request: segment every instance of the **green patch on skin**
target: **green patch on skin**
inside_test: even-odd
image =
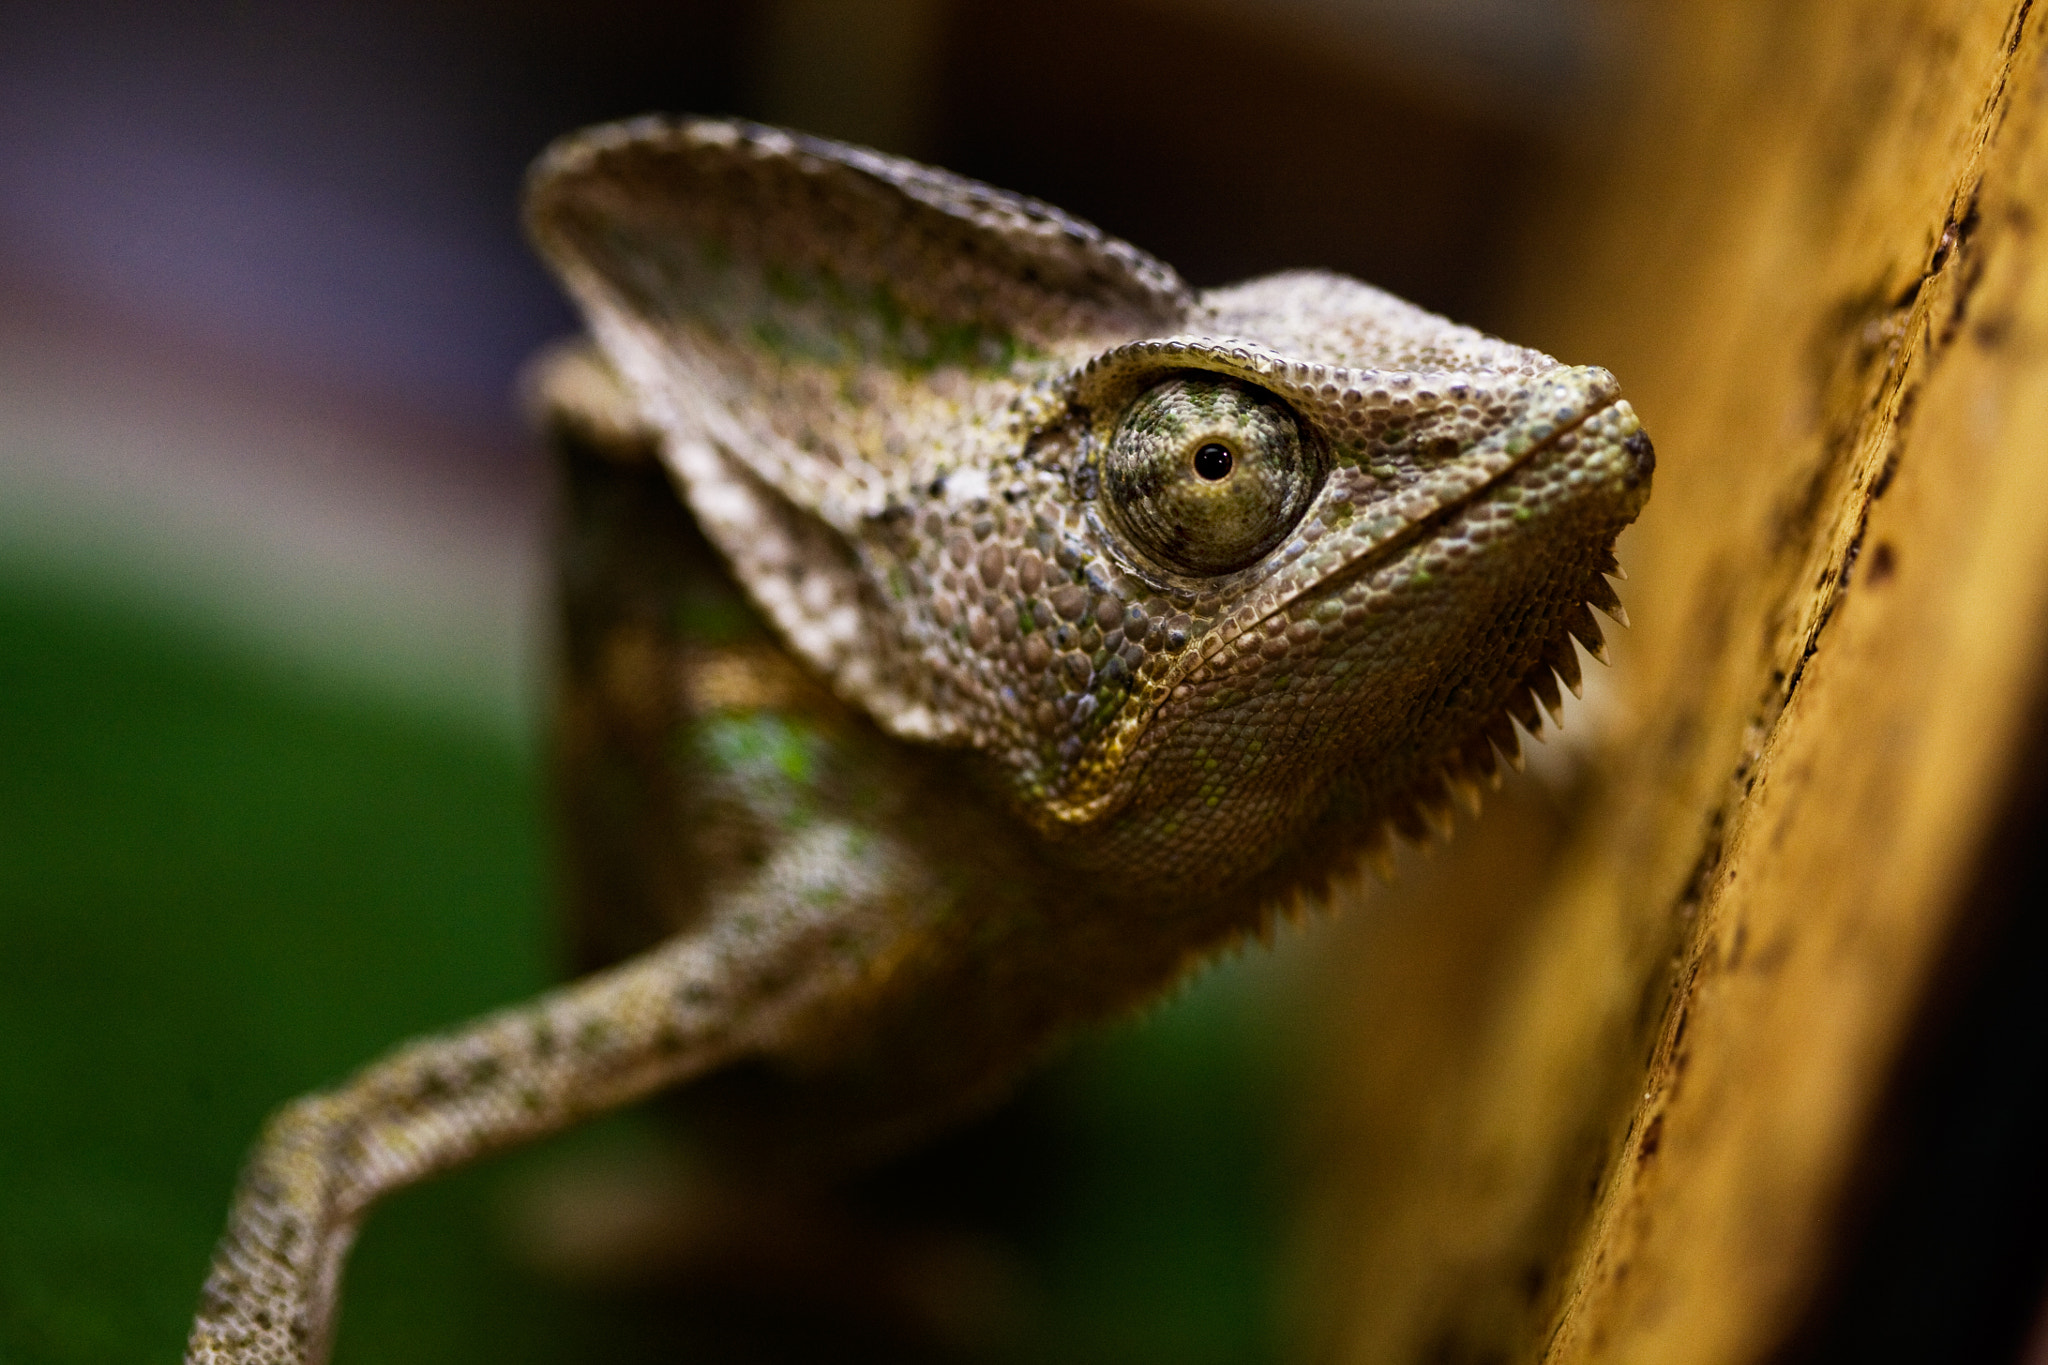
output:
[[[1077,731],[1082,739],[1092,739],[1111,724],[1127,697],[1123,691],[1116,689],[1098,689],[1091,694],[1097,698],[1097,707]]]
[[[771,294],[778,299],[788,303],[802,303],[812,297],[814,292],[809,282],[795,270],[778,263],[769,263],[764,270],[764,279]]]
[[[608,1021],[598,1018],[592,1018],[584,1021],[577,1030],[571,1044],[577,1051],[587,1054],[601,1050],[613,1035],[613,1029]]]
[[[956,367],[978,375],[1009,374],[1020,360],[1039,360],[1047,357],[1007,331],[972,320],[944,322],[915,313],[884,283],[855,288],[830,271],[770,263],[761,267],[761,284],[775,305],[774,316],[754,316],[743,330],[752,343],[780,360],[809,362],[835,368],[877,364],[916,378],[941,368]],[[734,321],[758,311],[758,300],[754,308],[733,308]]]
[[[734,264],[733,252],[723,238],[712,235],[705,235],[698,238],[699,259],[708,272],[720,275],[729,274]]]
[[[802,358],[816,359],[820,357],[808,354],[780,323],[771,318],[761,318],[754,323],[752,329],[752,339],[757,346],[783,359]]]
[[[815,732],[772,712],[717,715],[697,725],[697,745],[714,765],[743,780],[777,779],[808,789],[818,780],[824,742]]]

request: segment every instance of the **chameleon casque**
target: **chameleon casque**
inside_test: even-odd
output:
[[[535,1001],[402,1048],[331,1091],[294,1101],[271,1119],[248,1166],[204,1289],[187,1360],[242,1365],[326,1358],[346,1249],[372,1201],[420,1178],[692,1078],[754,1161],[831,1164],[886,1150],[991,1097],[1065,1031],[1130,1007],[1388,845],[1447,824],[1449,800],[1491,779],[1579,674],[1572,639],[1601,652],[1589,604],[1615,613],[1613,541],[1649,496],[1652,449],[1611,375],[1489,338],[1345,277],[1301,271],[1197,293],[1164,264],[1047,205],[878,153],[751,124],[648,118],[566,137],[530,173],[528,228],[588,319],[594,345],[555,354],[541,387],[565,477],[563,670],[556,739],[572,881],[598,971]]]

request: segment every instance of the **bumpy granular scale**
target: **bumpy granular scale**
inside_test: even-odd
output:
[[[428,1175],[691,1078],[735,1161],[835,1163],[884,1150],[988,1099],[1062,1033],[1140,1002],[1386,840],[1443,827],[1450,798],[1486,780],[1579,675],[1572,640],[1599,649],[1587,603],[1614,611],[1612,542],[1649,496],[1651,450],[1610,376],[1478,334],[1346,278],[1297,272],[1196,294],[1166,266],[1048,206],[875,153],[741,123],[643,120],[567,138],[534,169],[531,232],[586,312],[598,348],[559,355],[540,384],[566,477],[564,660],[557,745],[571,880],[591,957],[625,960],[534,1001],[411,1045],[276,1115],[250,1161],[205,1289],[186,1358],[215,1365],[303,1365],[326,1357],[347,1246],[372,1201]],[[1203,515],[1179,515],[1153,459],[1175,478],[1212,438],[1266,485],[1180,489]],[[1141,450],[1146,406],[1209,395],[1184,447]]]

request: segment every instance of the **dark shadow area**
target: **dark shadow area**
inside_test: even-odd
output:
[[[1860,1229],[1842,1239],[1848,1254],[1836,1280],[1782,1358],[1789,1365],[1941,1361],[1967,1365],[2010,1365],[2039,1328],[2048,1276],[2048,838],[2048,714],[2041,714],[2012,760],[2013,785],[1981,856],[1980,869],[1966,901],[1968,921],[1941,973],[1939,988],[1916,1027],[1912,1054],[1877,1125],[1861,1180]]]
[[[1246,9],[1164,24],[1153,7],[1049,0],[1045,4],[961,6],[953,14],[935,151],[941,164],[1054,202],[1164,258],[1198,286],[1216,286],[1283,269],[1326,268],[1357,276],[1441,312],[1485,326],[1502,280],[1497,273],[1542,145],[1542,130],[1463,104],[1387,51],[1378,63],[1324,50]]]

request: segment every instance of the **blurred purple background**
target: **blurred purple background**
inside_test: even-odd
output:
[[[109,0],[40,5],[11,0],[0,18],[0,571],[142,598],[200,629],[224,630],[300,656],[324,671],[518,727],[531,712],[542,488],[511,397],[522,358],[575,323],[519,237],[516,202],[522,169],[549,137],[582,123],[654,108],[743,113],[920,156],[1055,200],[1160,253],[1202,284],[1289,265],[1332,265],[1484,322],[1499,231],[1541,168],[1604,49],[1591,9],[1568,1],[1116,0],[996,6],[916,0],[643,3],[206,3],[173,7]]]

